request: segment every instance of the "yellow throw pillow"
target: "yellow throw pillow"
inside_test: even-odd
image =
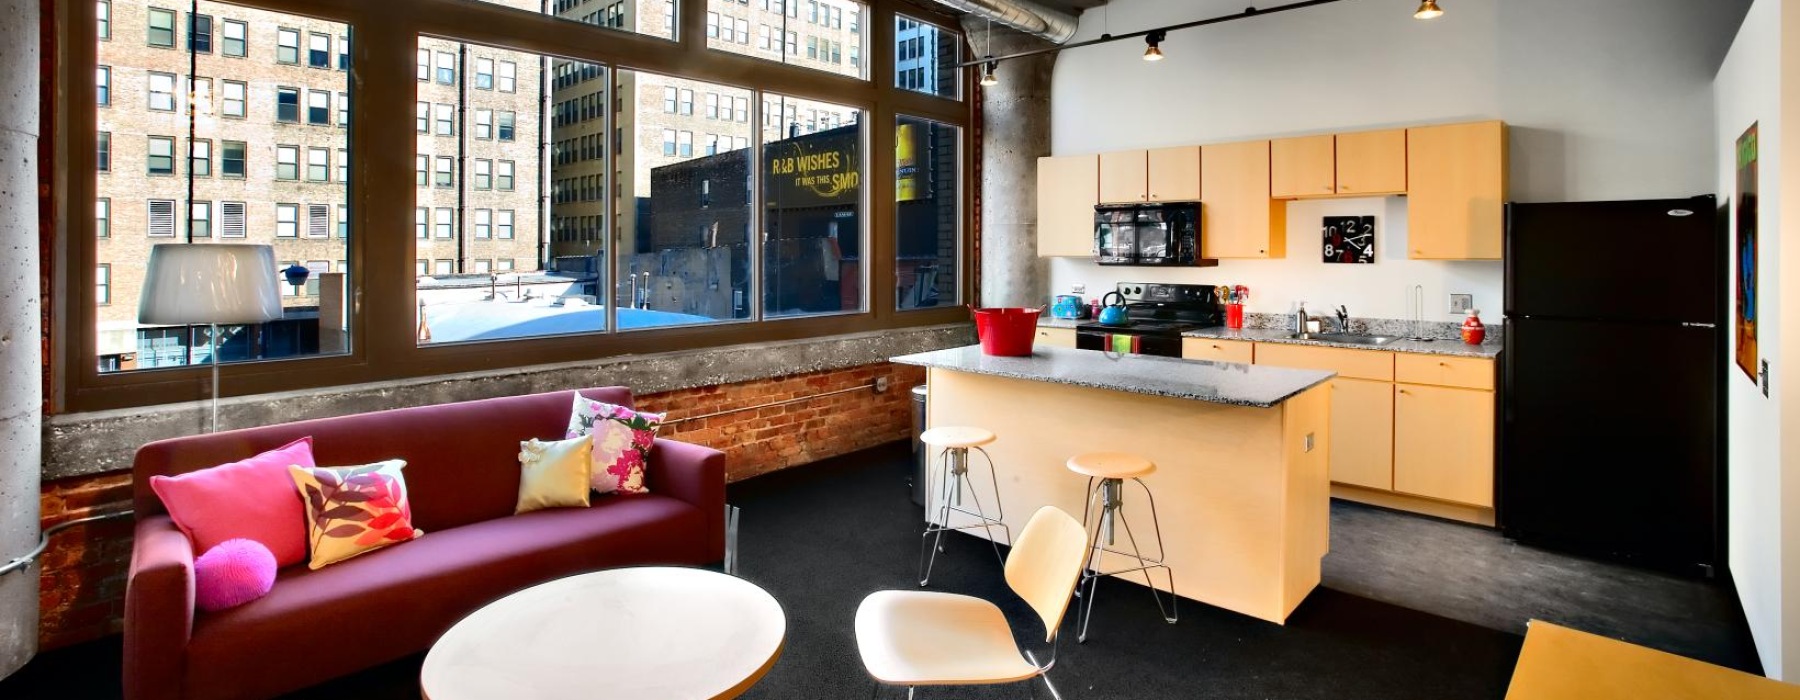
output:
[[[586,436],[551,442],[534,439],[522,442],[519,457],[522,471],[516,513],[524,513],[545,508],[589,506],[592,439]]]
[[[290,466],[290,474],[307,509],[309,568],[315,570],[381,547],[416,538],[423,533],[412,527],[410,506],[402,473],[406,461],[395,459],[361,466],[333,468]]]

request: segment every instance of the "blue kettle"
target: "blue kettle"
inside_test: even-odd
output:
[[[1100,311],[1098,318],[1099,323],[1105,325],[1120,326],[1127,325],[1129,321],[1125,300],[1121,293],[1115,292],[1106,293],[1101,299],[1101,303],[1105,305]],[[1118,297],[1118,302],[1114,304],[1107,304],[1108,299]]]

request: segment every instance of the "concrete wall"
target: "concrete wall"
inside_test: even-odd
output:
[[[41,458],[41,368],[37,180],[40,54],[39,0],[0,0],[0,53],[0,563],[23,554],[35,546],[39,536],[37,466]],[[37,637],[37,568],[0,577],[0,678],[12,674],[35,654]]]
[[[1165,61],[1145,64],[1140,42],[1124,42],[1064,52],[1055,68],[1053,110],[1053,152],[1068,154],[1335,131],[1498,118],[1512,124],[1512,197],[1520,202],[1685,196],[1713,190],[1711,87],[1713,73],[1749,0],[1696,3],[1631,0],[1457,0],[1442,18],[1427,22],[1412,19],[1406,2],[1347,2],[1173,33],[1163,45]],[[1316,307],[1346,303],[1355,316],[1405,317],[1404,288],[1425,284],[1431,320],[1449,321],[1445,293],[1472,292],[1490,322],[1499,316],[1502,270],[1499,263],[1404,260],[1406,225],[1404,198],[1293,203],[1289,205],[1289,257],[1280,261],[1227,261],[1209,270],[1102,268],[1078,259],[1055,259],[1050,266],[1050,293],[1066,293],[1078,281],[1093,291],[1121,280],[1247,284],[1253,289],[1252,312],[1284,312],[1302,298]],[[1235,0],[1116,0],[1082,15],[1079,39],[1237,12],[1245,5]],[[1378,216],[1377,265],[1323,265],[1319,259],[1319,217],[1366,213]]]

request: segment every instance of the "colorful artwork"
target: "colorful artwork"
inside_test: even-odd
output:
[[[1323,216],[1322,227],[1323,250],[1322,261],[1328,263],[1372,264],[1375,260],[1374,216]]]
[[[1757,243],[1758,205],[1758,126],[1754,123],[1737,141],[1736,156],[1737,174],[1736,243],[1735,248],[1737,259],[1735,323],[1737,364],[1753,382],[1759,382],[1757,335],[1758,307],[1758,247]]]

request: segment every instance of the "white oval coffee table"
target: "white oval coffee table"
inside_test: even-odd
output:
[[[674,567],[632,567],[572,576],[525,589],[487,605],[455,624],[437,641],[422,664],[421,689],[428,700],[694,699],[707,700],[738,697],[765,675],[779,657],[785,638],[786,617],[778,602],[762,588],[736,577],[706,570]]]

